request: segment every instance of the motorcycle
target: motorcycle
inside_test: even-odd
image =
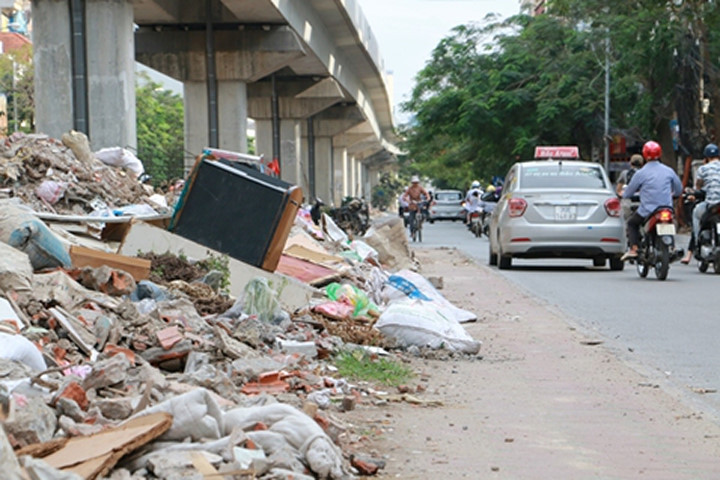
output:
[[[655,274],[658,280],[665,280],[668,276],[670,264],[683,256],[683,249],[675,249],[675,240],[676,228],[673,208],[668,206],[658,208],[647,217],[640,228],[640,238],[637,258],[634,261],[637,267],[637,271],[640,277],[646,278],[651,268],[655,268]]]
[[[713,269],[716,274],[720,273],[720,203],[709,204],[700,221],[700,227],[698,235],[696,239],[695,257],[698,262],[698,270],[703,273],[707,271],[711,262],[713,265]],[[701,190],[692,192],[684,194],[687,203],[687,197],[693,198],[695,203],[705,200],[705,192]]]
[[[473,211],[469,212],[469,228],[472,233],[477,237],[481,237],[483,228],[483,219],[484,211],[482,207],[478,205]]]

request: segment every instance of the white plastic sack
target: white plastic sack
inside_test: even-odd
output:
[[[335,223],[331,217],[324,213],[322,215],[325,228],[324,229],[328,239],[334,242],[339,242],[345,244],[349,241],[347,234]]]
[[[133,153],[126,149],[119,147],[108,147],[100,150],[94,153],[95,157],[108,165],[121,168],[126,168],[131,171],[137,176],[140,176],[144,171],[144,167],[142,163]]]
[[[173,416],[173,423],[170,429],[159,438],[168,441],[182,441],[188,437],[197,442],[203,439],[219,439],[223,434],[223,414],[218,405],[208,391],[203,388],[199,388],[172,398],[140,412],[132,417],[133,418],[159,412],[167,412]]]
[[[407,299],[416,300],[421,300],[435,304],[436,308],[442,312],[442,315],[450,318],[460,323],[476,321],[477,317],[474,313],[457,307],[447,300],[443,295],[439,293],[431,283],[421,275],[409,270],[401,270],[388,278],[382,293],[383,299],[389,304],[399,301],[403,301]]]
[[[307,464],[312,472],[320,478],[340,479],[347,478],[342,468],[342,453],[314,420],[304,413],[289,405],[277,403],[269,405],[234,409],[226,412],[224,416],[225,433],[230,434],[234,428],[248,429],[260,421],[269,427],[269,431],[282,434],[291,446],[298,450],[305,458]]]
[[[369,258],[374,260],[376,263],[378,260],[378,252],[372,247],[365,242],[358,240],[353,240],[349,245],[351,249],[357,253],[364,262]]]
[[[382,314],[374,326],[386,336],[397,340],[401,346],[425,346],[435,349],[444,348],[451,351],[458,351],[471,354],[479,352],[481,343],[473,339],[465,330],[459,322],[442,314],[442,310],[437,309],[432,303],[421,301],[404,301],[391,303]]]
[[[0,358],[21,362],[37,371],[43,371],[47,368],[41,353],[34,344],[22,335],[13,335],[0,332]]]

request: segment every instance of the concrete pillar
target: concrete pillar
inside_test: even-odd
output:
[[[305,195],[307,194],[307,186],[302,179],[305,177],[301,161],[302,155],[301,127],[299,120],[289,119],[283,119],[280,123],[280,146],[281,168],[281,179],[295,185],[301,186]]]
[[[36,130],[57,139],[73,127],[72,72],[70,34],[70,9],[67,1],[45,0],[35,0],[32,4],[33,26],[32,37],[34,53],[34,78]]]
[[[184,94],[184,116],[185,156],[184,163],[186,171],[192,167],[195,162],[195,158],[202,153],[202,149],[208,146],[208,135],[209,131],[208,122],[207,91],[205,82],[184,82],[183,86]]]
[[[219,137],[219,148],[243,153],[247,153],[247,111],[248,107],[247,94],[247,84],[240,81],[231,80],[218,82]]]
[[[89,109],[90,128],[89,134],[92,150],[108,147],[117,146],[137,148],[136,129],[134,21],[132,4],[128,1],[106,0],[86,0],[87,28],[87,42]]]
[[[345,179],[345,174],[347,162],[347,148],[333,145],[333,189],[331,201],[337,206],[340,205],[342,199],[347,193]]]
[[[256,155],[263,155],[265,159],[271,160],[273,155],[272,146],[272,122],[269,120],[255,120],[255,135]]]
[[[89,136],[92,150],[116,146],[136,148],[136,124],[135,101],[133,11],[131,2],[112,0],[86,0],[86,21],[87,85]],[[56,138],[74,128],[72,73],[72,53],[70,49],[70,9],[68,0],[34,0],[33,5],[33,42],[34,46],[36,130]]]
[[[332,177],[334,173],[332,169],[333,154],[332,147],[332,137],[315,137],[315,162],[316,166],[315,170],[316,174],[315,177],[316,195],[321,198],[324,202],[328,202],[332,201]]]
[[[352,156],[349,162],[349,172],[348,176],[349,186],[349,194],[354,197],[357,196],[357,166],[356,168],[357,162],[356,157]]]
[[[246,83],[238,81],[220,81],[218,85],[219,135],[219,148],[243,153],[247,153],[247,102]],[[203,149],[209,146],[209,134],[207,92],[207,82],[187,81],[184,84],[185,119],[185,146],[186,152],[185,167],[192,166],[197,155],[201,154]]]

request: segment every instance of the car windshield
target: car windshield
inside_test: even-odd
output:
[[[605,181],[601,170],[598,166],[588,165],[569,165],[561,163],[553,163],[546,165],[538,165],[528,166],[522,169],[520,186],[523,188],[588,188],[597,189],[606,188]]]
[[[461,200],[463,195],[459,192],[438,192],[435,196],[436,200],[445,201],[454,201]]]

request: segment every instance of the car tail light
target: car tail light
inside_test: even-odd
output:
[[[614,217],[619,217],[621,214],[621,202],[616,196],[605,201],[604,206],[606,211],[609,216]]]
[[[527,207],[527,203],[524,199],[520,198],[511,198],[508,203],[509,213],[509,217],[519,217],[523,215]]]

